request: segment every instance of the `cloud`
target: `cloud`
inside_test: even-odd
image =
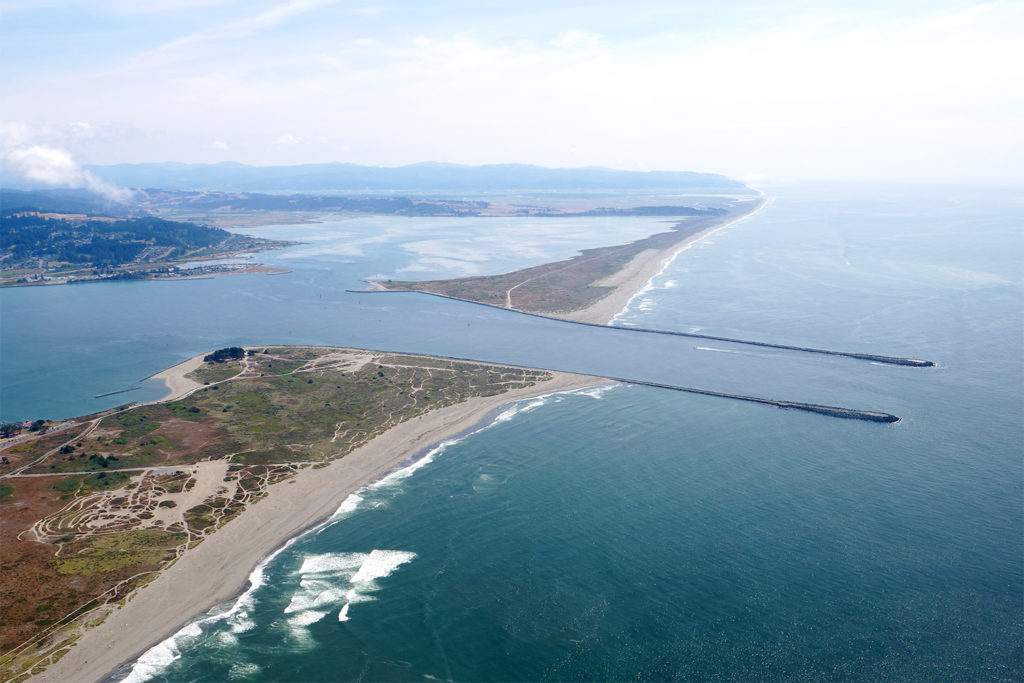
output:
[[[57,186],[61,185],[76,188],[83,188],[101,195],[113,201],[124,202],[131,200],[132,195],[130,191],[105,182],[80,167],[74,160],[70,152],[43,144],[6,150],[2,157],[2,165],[5,169],[18,173],[31,180]]]
[[[384,12],[384,8],[377,6],[364,6],[362,7],[354,8],[350,10],[353,14],[364,17],[371,17],[379,15]]]
[[[190,47],[199,43],[242,39],[275,27],[293,18],[328,5],[336,4],[339,0],[290,0],[268,10],[233,21],[224,23],[196,31],[171,41],[155,49],[150,55],[171,52],[183,47]]]
[[[592,47],[597,45],[601,42],[602,36],[581,30],[570,29],[559,34],[551,40],[551,44],[556,47],[564,49],[570,49],[580,47]]]
[[[475,10],[448,16],[429,10],[385,13],[386,22],[358,18],[352,9],[384,2],[367,0],[328,7],[328,0],[261,0],[259,4],[236,4],[241,12],[198,13],[153,27],[140,21],[135,37],[116,52],[100,50],[101,62],[59,53],[42,60],[43,46],[0,75],[7,91],[21,93],[5,105],[9,116],[34,123],[53,122],[48,134],[36,136],[22,125],[0,126],[0,138],[9,146],[44,144],[69,150],[82,164],[125,161],[223,161],[227,156],[256,165],[344,160],[389,165],[432,159],[465,163],[520,161],[549,165],[613,165],[631,168],[696,168],[738,174],[758,171],[769,177],[1023,178],[1024,90],[1013,87],[1024,55],[1024,3],[991,3],[954,11],[849,6],[846,13],[794,2],[778,9],[729,22],[679,8],[693,3],[640,2],[649,10],[594,12],[581,21],[563,8],[554,12]],[[57,43],[76,44],[81,29],[55,26]],[[67,121],[89,121],[96,137],[71,129]],[[111,117],[130,122],[135,131],[114,127]],[[231,140],[230,153],[211,143]],[[310,145],[324,136],[335,143]],[[357,149],[339,149],[342,140]]]
[[[231,148],[226,142],[219,140],[214,140],[211,145],[214,149],[221,150],[227,150]]]

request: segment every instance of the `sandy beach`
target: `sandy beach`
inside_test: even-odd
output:
[[[258,563],[297,534],[330,517],[346,497],[427,448],[477,425],[500,405],[534,396],[607,383],[605,378],[554,372],[551,381],[490,397],[479,397],[434,411],[400,424],[323,469],[302,469],[293,480],[269,487],[269,494],[189,552],[135,594],[100,625],[87,630],[68,654],[34,678],[41,681],[101,681],[119,666],[133,660],[174,633],[193,618],[241,593]],[[165,380],[173,398],[199,386],[182,376],[203,359],[199,356],[153,376]]]
[[[185,376],[200,367],[206,354],[204,353],[193,357],[179,364],[153,375],[147,379],[163,380],[169,392],[157,402],[176,400],[203,386],[199,383]]]
[[[585,308],[576,311],[547,314],[553,317],[574,321],[606,325],[627,308],[632,299],[681,252],[713,233],[753,216],[767,205],[768,201],[764,201],[752,211],[729,221],[708,228],[662,250],[648,249],[635,256],[628,264],[615,274],[593,283],[593,286],[614,287],[612,292]]]

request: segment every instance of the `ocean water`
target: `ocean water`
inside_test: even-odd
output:
[[[225,343],[329,343],[423,351],[657,380],[728,391],[883,410],[902,416],[896,425],[864,423],[625,384],[514,403],[464,437],[345,500],[332,520],[267,559],[242,598],[217,608],[118,673],[132,681],[785,679],[1018,680],[1024,677],[1024,402],[1024,281],[1020,268],[1024,204],[1018,194],[985,189],[802,186],[769,187],[770,206],[681,253],[615,323],[931,359],[938,367],[918,369],[615,330],[582,328],[414,295],[346,295],[339,286],[369,275],[392,273],[418,260],[403,237],[361,246],[362,255],[280,253],[295,272],[268,278],[232,277],[186,283],[124,283],[98,291],[129,307],[159,295],[162,313],[132,318],[138,337],[113,358],[103,327],[126,333],[130,327],[64,287],[1,299],[16,299],[27,331],[3,324],[4,357],[15,339],[22,363],[44,367],[46,360],[20,346],[55,326],[54,300],[73,321],[56,350],[107,361],[87,370],[53,358],[65,386],[118,388],[200,350]],[[3,398],[16,415],[46,403],[39,385],[26,380]],[[69,407],[97,400],[66,397]]]

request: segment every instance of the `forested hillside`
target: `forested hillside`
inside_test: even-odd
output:
[[[189,223],[170,221],[154,217],[120,219],[41,213],[32,209],[11,209],[0,212],[0,247],[5,267],[35,259],[99,266],[117,266],[140,260],[166,260],[184,257],[191,252],[220,244],[231,238],[232,234],[223,230]]]

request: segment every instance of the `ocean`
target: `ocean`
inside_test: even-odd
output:
[[[1019,680],[1024,677],[1024,352],[1023,201],[1018,193],[989,189],[783,184],[767,188],[768,207],[681,252],[616,319],[616,325],[667,329],[814,347],[930,359],[937,367],[922,369],[611,329],[586,328],[412,294],[350,294],[362,277],[487,272],[570,255],[549,236],[564,231],[613,244],[658,228],[650,219],[603,219],[601,225],[453,222],[420,240],[415,223],[387,218],[258,230],[260,236],[316,235],[317,241],[259,259],[293,273],[165,283],[134,282],[0,291],[4,418],[67,416],[161,393],[148,382],[130,393],[95,399],[205,349],[232,344],[318,343],[434,353],[658,381],[723,391],[891,412],[903,420],[887,426],[627,384],[558,394],[509,405],[481,426],[344,501],[335,517],[267,559],[242,597],[207,614],[117,674],[131,681],[455,680],[459,681],[768,679]],[[523,250],[500,247],[525,242],[534,229],[549,234]],[[486,232],[487,250],[470,248]],[[460,264],[437,261],[456,253]]]

